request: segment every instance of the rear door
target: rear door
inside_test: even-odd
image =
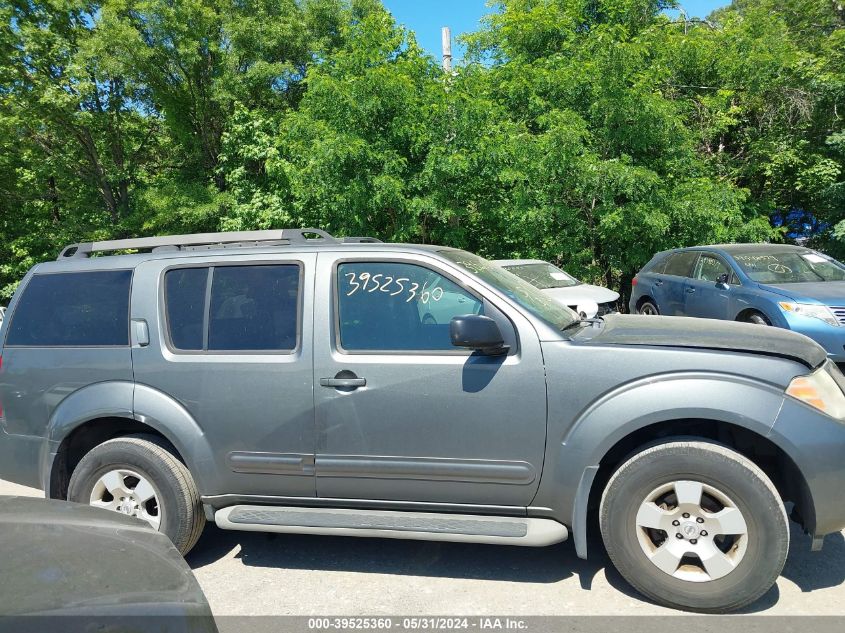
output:
[[[145,262],[138,267],[133,288],[132,321],[149,323],[149,344],[132,348],[136,383],[152,387],[177,401],[191,414],[212,447],[221,490],[202,492],[206,494],[227,494],[306,497],[315,495],[313,469],[314,451],[312,360],[312,289],[316,255],[310,252],[266,255],[234,255],[222,258],[199,257]]]
[[[681,251],[672,254],[667,262],[662,278],[663,282],[663,303],[657,303],[662,315],[685,315],[686,285],[699,255],[698,251]]]
[[[721,257],[713,253],[702,253],[695,265],[692,277],[688,280],[685,289],[685,305],[684,312],[687,316],[696,317],[722,319],[730,319],[732,297],[730,286],[716,286],[720,275],[727,274],[730,281],[732,270]]]
[[[637,275],[638,279],[638,290],[644,296],[649,297],[655,301],[659,309],[666,304],[666,280],[664,276],[664,271],[668,260],[673,254],[666,254],[661,259],[642,271]]]

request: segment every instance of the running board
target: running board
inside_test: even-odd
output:
[[[221,529],[308,534],[482,543],[530,546],[546,546],[568,539],[568,529],[553,519],[538,518],[489,516],[456,514],[365,510],[289,507],[237,505],[218,510],[214,516],[215,524]]]

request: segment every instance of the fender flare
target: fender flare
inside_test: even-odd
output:
[[[54,410],[45,429],[46,440],[42,447],[40,466],[42,488],[49,499],[51,495],[51,477],[60,445],[75,429],[89,421],[99,418],[117,417],[129,419],[133,418],[132,408],[134,385],[128,381],[107,381],[88,385],[75,391],[63,399]]]
[[[61,444],[72,432],[85,423],[98,418],[118,417],[135,420],[152,428],[172,444],[185,462],[202,494],[217,490],[218,477],[213,461],[213,454],[204,432],[187,410],[175,400],[161,392],[145,385],[124,381],[109,381],[89,385],[70,394],[55,409],[48,423],[41,459],[42,487],[48,493],[55,459]]]
[[[587,559],[587,545],[589,501],[602,460],[617,443],[632,433],[651,425],[685,419],[699,419],[725,423],[744,428],[770,440],[791,457],[790,452],[773,437],[772,428],[785,400],[782,388],[745,377],[727,374],[703,373],[683,373],[652,377],[624,385],[602,396],[585,409],[570,428],[561,442],[553,477],[556,482],[571,482],[572,493],[564,501],[564,508],[571,509],[571,530],[577,556]],[[643,401],[657,406],[643,408]],[[619,425],[619,419],[628,419],[625,424]]]
[[[133,418],[157,430],[173,444],[184,460],[202,496],[220,493],[219,478],[213,452],[204,431],[184,406],[171,397],[158,390],[146,385],[137,383],[134,389]]]

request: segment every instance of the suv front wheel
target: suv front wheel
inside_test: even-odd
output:
[[[779,494],[766,474],[745,457],[723,446],[705,441],[680,441],[662,444],[643,450],[624,463],[611,478],[603,494],[600,509],[601,532],[611,561],[623,577],[640,592],[656,602],[670,607],[701,612],[726,612],[740,608],[759,598],[773,586],[784,565],[789,545],[788,520]]]
[[[170,445],[154,435],[137,434],[112,439],[97,446],[85,455],[73,471],[69,484],[68,500],[134,516],[149,523],[153,528],[167,535],[183,556],[195,545],[206,522],[198,490],[187,468],[173,453]]]

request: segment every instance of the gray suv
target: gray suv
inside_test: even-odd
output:
[[[384,244],[369,238],[338,239],[314,229],[178,236],[77,244],[64,249],[57,261],[37,265],[24,277],[0,332],[0,478],[45,489],[46,494],[140,517],[169,536],[183,554],[196,543],[207,519],[226,529],[545,546],[572,537],[578,556],[587,557],[588,535],[599,531],[614,566],[641,593],[666,606],[708,612],[734,610],[758,598],[774,584],[786,560],[790,534],[785,504],[819,549],[824,535],[845,527],[845,378],[816,343],[790,331],[708,320],[613,315],[584,321],[533,286],[478,256],[455,249],[426,245]]]

